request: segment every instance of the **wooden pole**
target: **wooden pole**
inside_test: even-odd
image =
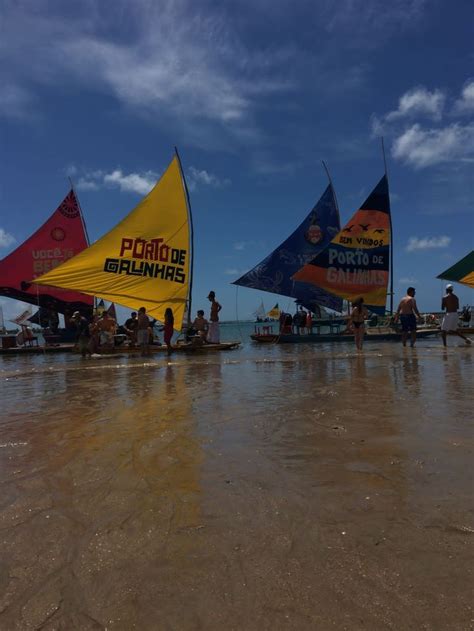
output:
[[[193,283],[194,261],[194,234],[192,213],[189,193],[181,161],[177,147],[175,147],[175,152],[178,162],[186,194],[186,198],[190,228],[190,250],[191,248],[190,257],[190,276],[188,300],[188,307],[187,311],[188,323],[188,327],[190,326],[192,317],[192,291]]]
[[[390,197],[388,183],[388,175],[386,157],[384,143],[384,139],[382,135],[381,139],[382,153],[383,157],[384,165],[385,176],[387,180],[388,199],[389,205],[390,236],[391,243],[390,244],[390,285],[389,289],[390,303],[390,315],[393,315],[393,299],[394,295],[393,288],[393,272],[394,268],[393,263],[393,254],[394,246],[393,229],[392,216],[390,204]]]

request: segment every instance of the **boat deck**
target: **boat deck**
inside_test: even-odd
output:
[[[355,336],[351,333],[344,333],[336,334],[332,333],[322,334],[317,333],[309,334],[281,334],[265,333],[263,334],[257,333],[250,336],[252,340],[261,343],[308,343],[347,342],[353,342]],[[401,333],[385,327],[378,327],[375,329],[368,329],[364,338],[364,342],[377,341],[401,341]],[[421,329],[417,331],[417,337],[420,338],[437,335],[440,329],[432,329]]]
[[[0,355],[6,356],[40,354],[65,353],[75,352],[74,344],[60,344],[52,346],[45,345],[21,347],[0,348]],[[174,352],[203,353],[220,351],[233,350],[239,347],[241,343],[237,341],[219,343],[217,344],[205,344],[201,346],[186,343],[176,344],[172,347]],[[117,346],[110,349],[101,349],[100,354],[108,355],[125,353],[129,354],[139,354],[141,350],[137,347],[121,346]],[[150,348],[151,353],[164,353],[168,350],[165,345],[152,345]]]

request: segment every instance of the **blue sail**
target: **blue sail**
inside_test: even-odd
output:
[[[233,284],[269,292],[293,298],[312,311],[317,311],[316,304],[338,311],[342,311],[342,300],[318,287],[304,282],[293,281],[291,277],[317,254],[327,247],[340,230],[340,221],[332,186],[328,185],[320,199],[304,220],[288,238],[261,262],[237,280]]]

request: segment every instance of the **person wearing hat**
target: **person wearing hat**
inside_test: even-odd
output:
[[[90,341],[90,337],[91,337],[88,320],[78,311],[75,311],[71,319],[71,323],[76,327],[77,332],[76,337],[76,341],[77,349],[81,354],[84,359],[87,355],[91,356]]]
[[[442,299],[441,307],[445,314],[441,326],[441,331],[443,344],[446,348],[447,344],[447,333],[455,334],[462,338],[467,344],[471,344],[471,340],[458,331],[458,322],[459,318],[458,314],[459,304],[459,299],[454,293],[452,284],[446,284],[446,294]]]
[[[220,340],[219,322],[219,318],[218,314],[222,307],[216,300],[214,291],[209,291],[208,299],[211,303],[210,316],[209,320],[210,320],[208,332],[207,337],[207,342],[212,343],[219,344]]]

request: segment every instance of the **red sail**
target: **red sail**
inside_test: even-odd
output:
[[[56,267],[85,249],[88,245],[78,202],[73,190],[71,190],[48,220],[31,236],[16,249],[0,261],[0,295],[20,300],[54,310],[60,313],[69,313],[75,310],[91,313],[93,297],[78,292],[31,284],[33,279]]]

